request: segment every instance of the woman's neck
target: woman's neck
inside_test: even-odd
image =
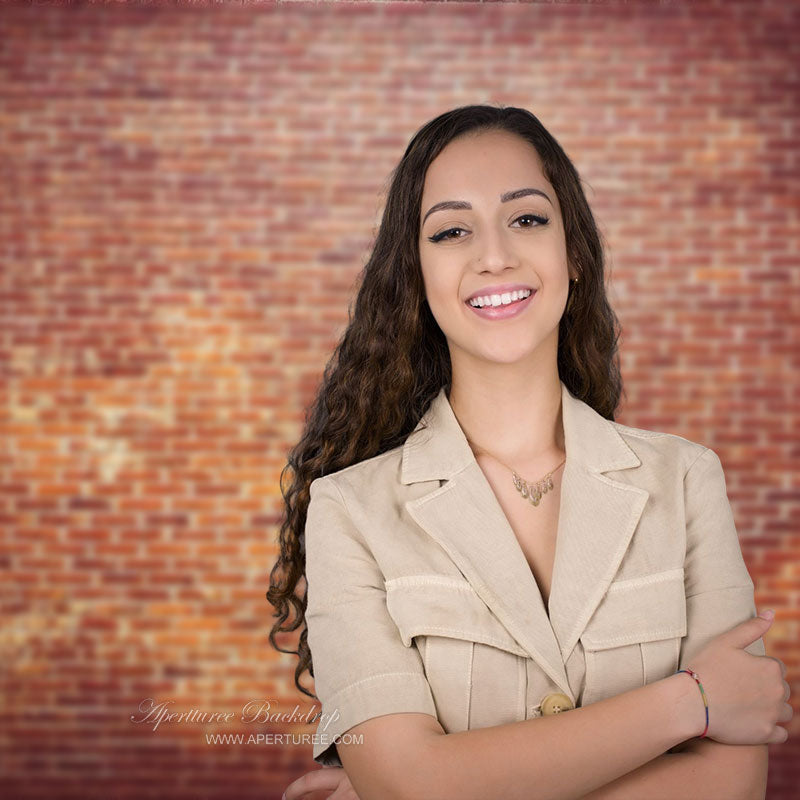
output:
[[[465,380],[454,375],[449,396],[450,405],[466,437],[475,450],[483,450],[508,465],[519,470],[542,468],[546,471],[560,461],[565,451],[561,404],[561,385],[557,371],[533,380],[528,376],[523,378],[510,374],[498,380]]]

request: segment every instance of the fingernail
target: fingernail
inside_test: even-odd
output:
[[[771,620],[774,618],[775,612],[773,609],[768,609],[760,612],[758,616],[762,618],[767,620]]]

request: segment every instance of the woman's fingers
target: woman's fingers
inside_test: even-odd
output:
[[[782,677],[785,677],[787,670],[785,663],[780,659],[776,657],[772,656],[764,656],[765,658],[769,658],[774,661],[778,663],[781,669],[781,673]]]
[[[787,729],[777,724],[774,728],[772,733],[765,743],[768,744],[776,744],[785,742],[788,738],[788,733]]]
[[[354,789],[347,778],[340,784],[338,789],[327,799],[329,800],[360,800]]]
[[[343,768],[337,767],[326,767],[306,773],[298,778],[289,785],[284,793],[285,800],[303,800],[314,792],[328,791],[332,792],[336,790],[342,782],[347,780],[346,774]]]

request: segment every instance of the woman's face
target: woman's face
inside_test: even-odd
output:
[[[561,212],[555,191],[544,175],[537,150],[523,138],[503,130],[464,135],[449,143],[427,168],[421,206],[420,259],[427,300],[436,321],[447,338],[454,370],[463,359],[510,363],[557,356],[558,326],[566,304],[570,277]],[[482,309],[474,307],[474,298],[481,298]]]

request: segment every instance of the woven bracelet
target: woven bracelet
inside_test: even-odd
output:
[[[699,678],[698,674],[689,668],[679,670],[674,674],[678,674],[682,672],[686,673],[695,680],[700,690],[705,708],[706,724],[703,732],[699,738],[705,737],[707,733],[709,724],[709,715],[707,698]]]

